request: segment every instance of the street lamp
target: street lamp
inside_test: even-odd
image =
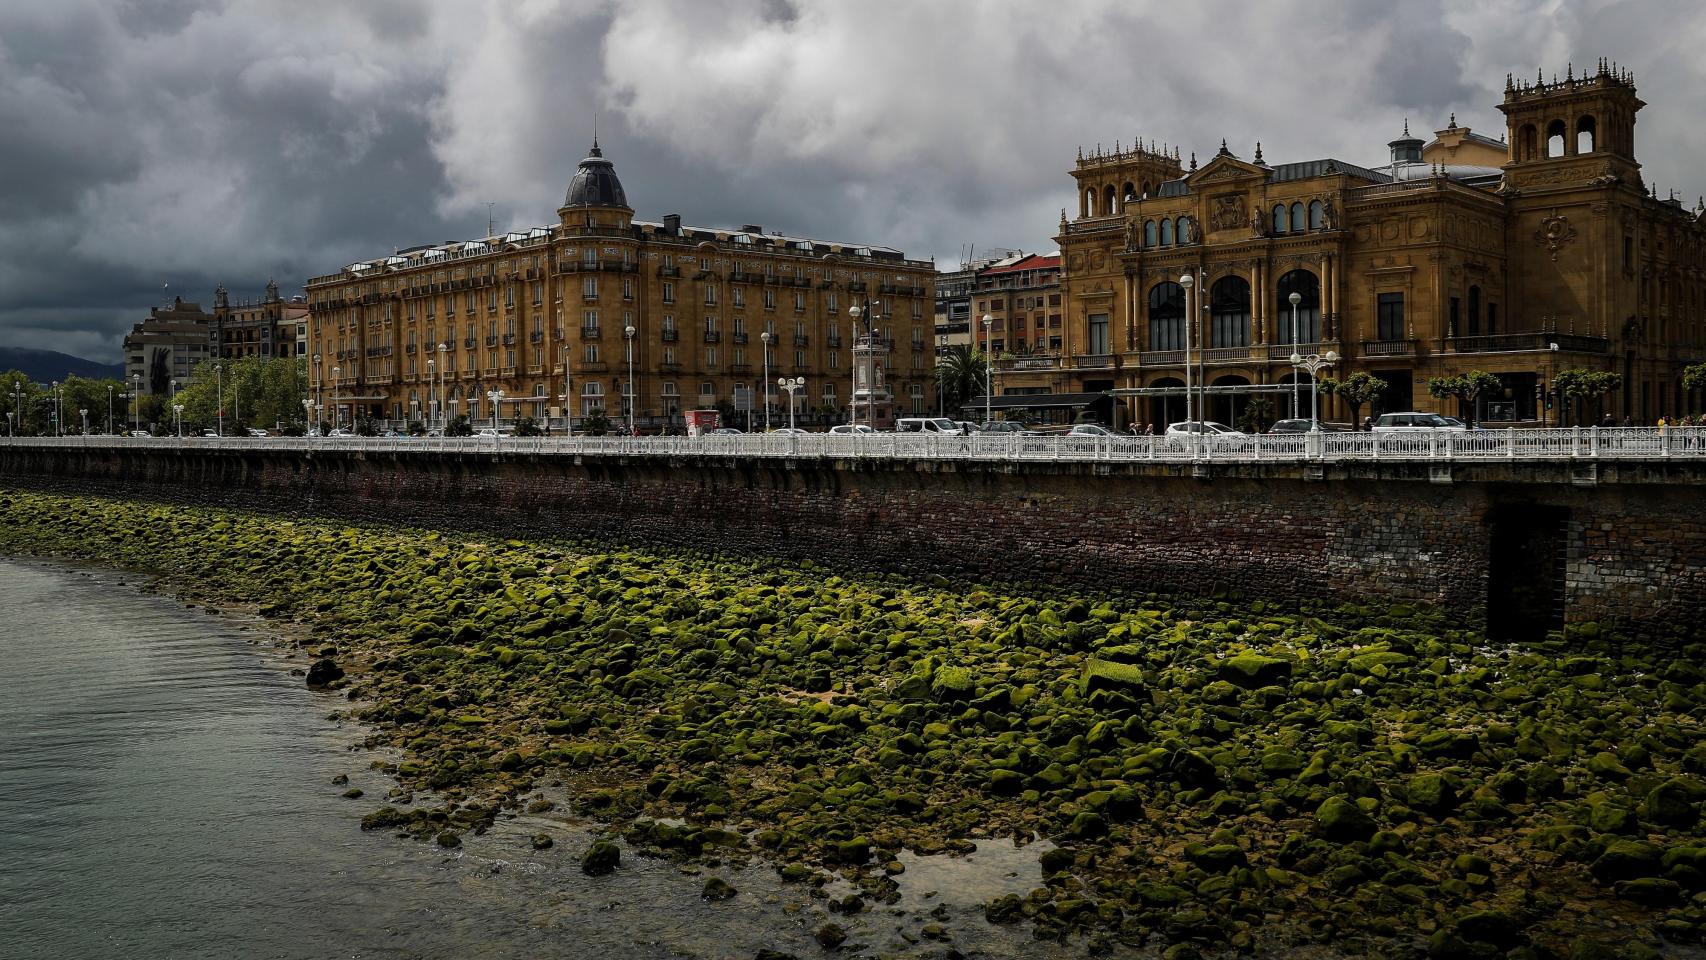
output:
[[[624,327],[624,333],[628,374],[625,390],[627,394],[626,398],[628,409],[628,433],[630,437],[635,436],[635,411],[637,396],[634,381],[633,352],[634,339],[637,332],[636,328],[631,324]]]
[[[501,389],[494,389],[487,392],[487,397],[492,403],[492,426],[495,433],[498,426],[498,421],[501,402],[505,395]]]
[[[1185,386],[1185,421],[1187,430],[1193,430],[1189,425],[1192,421],[1192,407],[1191,332],[1194,318],[1191,307],[1191,293],[1195,280],[1193,274],[1185,273],[1179,277],[1178,282],[1185,292],[1184,344]],[[1194,429],[1191,436],[1195,439]]]
[[[180,404],[174,404],[172,408],[174,412],[174,420],[176,433],[179,438],[183,437],[182,424],[182,413],[185,407]]]
[[[60,408],[60,396],[59,385],[57,381],[51,381],[53,396],[50,412],[55,422],[54,427],[55,436],[63,436],[62,412]]]
[[[852,391],[850,411],[852,425],[857,426],[857,402],[858,386],[861,373],[866,373],[867,405],[868,425],[875,429],[875,403],[874,380],[875,353],[873,313],[873,302],[867,298],[849,307],[848,313],[854,324],[853,336],[854,352]],[[869,369],[863,371],[858,355],[858,335],[856,327],[861,317],[865,318],[866,328],[865,351]]]
[[[769,379],[768,375],[769,367],[770,347],[773,337],[772,333],[767,329],[761,333],[761,339],[763,346],[763,358],[762,397],[764,405],[764,428],[766,433],[770,432],[771,427],[770,418],[770,405],[768,401],[769,391]]]
[[[16,425],[14,421],[15,411],[7,411],[8,430],[8,434],[11,438],[16,436]]]
[[[796,393],[806,384],[803,376],[797,376],[793,378],[779,378],[777,382],[778,386],[787,391],[790,397],[789,422],[790,434],[795,428]]]
[[[216,396],[217,400],[216,421],[216,436],[223,437],[223,410],[222,387],[222,365],[217,363],[214,368],[216,373]]]
[[[313,432],[317,434],[317,422],[314,413],[316,406],[313,398],[306,398],[302,401],[305,411],[305,423],[311,425]]]
[[[981,318],[985,333],[984,344],[984,354],[986,377],[985,391],[986,409],[985,426],[992,422],[991,407],[992,381],[991,334],[993,319],[992,315],[986,314]]]
[[[428,377],[429,399],[429,408],[427,420],[427,428],[429,432],[433,429],[433,422],[437,414],[438,404],[436,394],[436,360],[430,357],[426,362]]]
[[[133,420],[132,428],[133,433],[139,431],[140,412],[141,374],[132,374],[133,388],[131,393]]]
[[[945,393],[942,366],[948,338],[946,334],[940,334],[938,338],[938,348],[935,361],[935,377],[938,384],[939,416],[945,417]]]
[[[108,387],[109,397],[109,406],[107,422],[107,429],[106,433],[110,436],[113,432],[114,387],[110,382]]]
[[[1298,307],[1303,299],[1301,293],[1293,291],[1288,298],[1291,308],[1293,350],[1292,355],[1296,357],[1299,353]],[[1298,382],[1293,374],[1293,395],[1292,418],[1297,419],[1299,411],[1299,405]]]
[[[333,380],[333,394],[334,430],[339,428],[341,424],[341,407],[339,403],[339,383],[341,367],[335,365],[331,369]]]
[[[1288,358],[1292,366],[1307,369],[1311,377],[1311,392],[1312,396],[1311,413],[1311,433],[1319,432],[1317,376],[1320,370],[1333,366],[1340,357],[1335,352],[1330,350],[1323,355],[1313,354],[1305,356],[1295,352]]]
[[[80,408],[79,411],[82,423],[82,435],[88,435],[88,410],[85,408]]]
[[[321,375],[322,354],[316,353],[311,357],[314,365],[313,384],[315,407],[316,411],[324,408]],[[316,430],[318,430],[318,421],[316,421]]]

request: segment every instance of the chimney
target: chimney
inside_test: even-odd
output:
[[[668,214],[664,216],[663,221],[665,232],[673,236],[678,236],[681,232],[681,218],[679,214]]]

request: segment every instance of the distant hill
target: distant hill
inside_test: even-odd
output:
[[[57,351],[20,348],[0,347],[0,371],[18,369],[37,382],[44,383],[64,379],[69,373],[82,377],[123,379],[123,364],[103,364]]]

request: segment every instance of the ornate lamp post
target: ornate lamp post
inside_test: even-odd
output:
[[[110,383],[108,387],[109,397],[109,404],[106,433],[110,435],[114,432],[113,427],[114,393],[114,386]]]
[[[1193,420],[1193,407],[1191,353],[1191,333],[1194,317],[1191,305],[1191,293],[1196,278],[1188,272],[1179,277],[1178,282],[1185,291],[1184,357],[1185,373],[1185,421],[1188,429],[1192,429],[1189,425]],[[1195,437],[1194,430],[1190,436]]]
[[[217,363],[214,367],[216,374],[216,395],[217,399],[216,424],[216,435],[223,437],[223,410],[222,387],[222,365]]]
[[[183,437],[182,424],[182,413],[185,407],[180,404],[173,404],[172,408],[174,413],[174,421],[176,433],[179,438]]]
[[[854,324],[853,336],[854,350],[853,377],[851,403],[852,425],[857,426],[857,402],[858,386],[861,373],[866,374],[867,410],[868,425],[874,429],[875,423],[875,351],[873,301],[866,298],[849,307],[848,313]],[[861,370],[861,364],[858,354],[858,335],[856,327],[862,316],[866,325],[865,352],[865,363],[869,364],[868,369]]]
[[[494,389],[487,392],[487,398],[492,402],[492,427],[495,433],[498,425],[499,412],[504,393],[501,389]]]
[[[132,426],[133,433],[139,431],[140,412],[141,374],[132,374],[133,387],[131,393],[133,421]]]
[[[628,375],[625,388],[628,411],[628,433],[631,437],[636,435],[635,424],[635,408],[637,404],[637,394],[634,381],[634,367],[633,350],[634,340],[637,330],[633,325],[627,325],[624,330]]]
[[[80,408],[79,411],[82,423],[82,435],[88,435],[88,410],[85,408]]]
[[[302,402],[305,412],[305,423],[309,424],[315,430],[313,432],[317,433],[317,423],[314,416],[315,404],[312,398],[305,398]]]
[[[1305,369],[1309,372],[1311,379],[1311,433],[1319,433],[1318,410],[1318,390],[1317,377],[1320,370],[1333,366],[1340,357],[1333,351],[1329,351],[1323,355],[1313,354],[1303,356],[1294,352],[1289,359],[1292,366]]]
[[[763,359],[762,396],[764,407],[764,428],[766,433],[770,432],[771,426],[770,420],[769,387],[769,379],[768,374],[769,368],[770,348],[773,338],[772,333],[767,329],[761,333],[761,339],[763,346]]]
[[[798,376],[793,378],[780,378],[777,382],[778,386],[787,391],[790,397],[789,410],[789,427],[791,432],[795,427],[796,395],[799,390],[803,388],[805,381],[804,377]]]
[[[63,427],[60,407],[61,403],[59,385],[57,381],[51,381],[53,396],[50,408],[50,413],[54,421],[54,432],[56,436],[63,436]]]
[[[429,432],[433,429],[433,424],[436,417],[438,404],[436,394],[437,383],[436,374],[436,360],[429,357],[426,364],[428,377],[429,401],[429,406],[426,426]]]
[[[982,318],[985,336],[984,341],[984,353],[986,377],[985,391],[986,405],[986,412],[985,423],[986,427],[992,420],[991,409],[992,379],[992,369],[991,336],[993,317],[986,313]]]
[[[1293,349],[1292,354],[1295,358],[1299,353],[1299,334],[1297,310],[1303,298],[1301,294],[1294,291],[1289,295],[1288,299],[1291,306],[1292,333]],[[1298,383],[1293,375],[1293,395],[1292,418],[1296,419],[1299,414],[1299,402]]]
[[[939,416],[945,417],[945,391],[941,367],[946,349],[948,338],[946,334],[940,334],[938,338],[938,348],[935,360],[935,376],[938,386],[938,396]]]
[[[333,399],[332,403],[334,415],[334,430],[341,426],[341,407],[339,403],[339,383],[341,367],[336,365],[331,368],[333,383]]]

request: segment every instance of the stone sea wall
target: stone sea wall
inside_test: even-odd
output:
[[[1051,581],[1283,601],[1310,598],[1437,607],[1464,624],[1539,630],[1573,624],[1697,634],[1690,611],[1706,609],[1706,477],[1699,468],[1648,466],[1600,471],[1585,485],[1579,467],[1479,468],[1442,475],[1438,465],[1397,463],[1316,468],[1162,465],[1028,464],[921,464],[893,461],[765,461],[718,458],[554,457],[318,451],[308,456],[225,450],[0,450],[0,483],[66,492],[125,493],[185,503],[215,503],[409,525],[689,547],[932,575]]]

